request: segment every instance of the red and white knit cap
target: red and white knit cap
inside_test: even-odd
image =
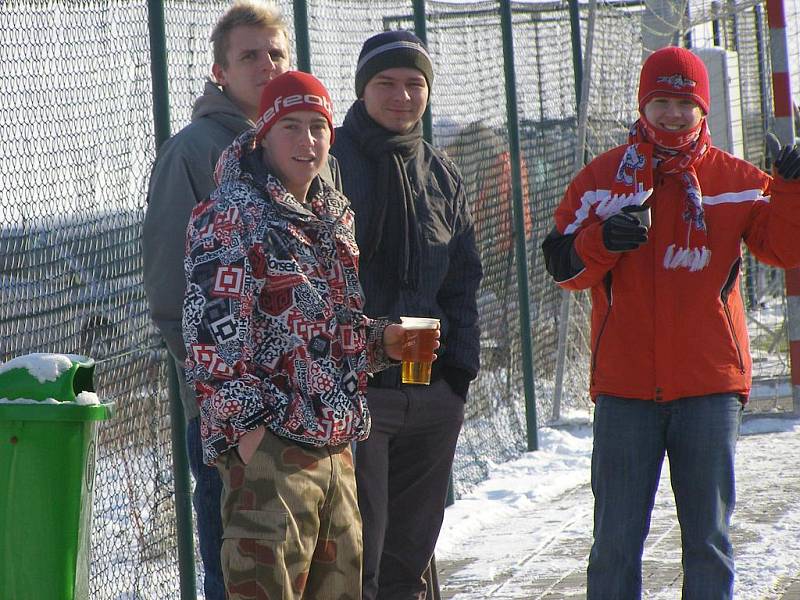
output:
[[[639,104],[639,110],[643,113],[645,105],[654,97],[661,96],[691,99],[698,104],[707,116],[710,101],[708,72],[702,60],[696,55],[687,49],[676,47],[667,47],[658,50],[649,56],[645,61],[641,70],[638,96]]]
[[[321,82],[315,76],[299,71],[290,71],[280,75],[268,83],[262,91],[259,108],[260,117],[256,123],[257,134],[256,139],[259,144],[272,127],[282,118],[295,111],[316,111],[325,117],[328,122],[331,134],[331,144],[334,138],[333,115],[333,108],[329,93]]]

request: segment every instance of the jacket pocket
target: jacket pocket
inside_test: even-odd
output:
[[[253,539],[280,542],[286,541],[288,525],[288,516],[286,511],[248,510],[240,509],[232,512],[230,519],[223,532],[222,539]]]

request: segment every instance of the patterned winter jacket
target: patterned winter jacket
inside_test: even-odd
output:
[[[786,268],[800,265],[800,183],[773,179],[749,163],[713,147],[696,163],[711,257],[706,269],[696,270],[665,268],[665,256],[675,240],[676,223],[684,217],[686,191],[678,176],[655,176],[651,205],[652,223],[647,242],[636,250],[612,254],[603,245],[602,218],[596,213],[602,205],[604,215],[620,211],[609,205],[610,189],[626,146],[620,146],[597,157],[575,177],[555,213],[556,226],[543,245],[548,271],[561,286],[573,290],[591,288],[592,304],[591,329],[592,358],[590,391],[593,398],[600,394],[659,401],[726,392],[738,393],[746,400],[751,387],[751,364],[746,317],[740,292],[741,242],[764,263]]]
[[[214,169],[221,154],[242,133],[254,125],[216,83],[207,81],[203,93],[195,102],[192,114],[192,122],[162,145],[150,177],[142,237],[143,281],[151,316],[162,335],[170,352],[181,365],[185,359],[185,349],[181,327],[183,302],[185,291],[183,264],[186,227],[192,209],[215,190]],[[182,384],[181,394],[186,420],[193,419],[199,415],[192,389]],[[329,161],[319,174],[341,191],[341,178],[336,160],[329,156]]]
[[[187,350],[186,377],[194,385],[200,409],[205,463],[212,464],[220,454],[236,446],[242,435],[264,423],[275,435],[315,446],[333,446],[367,438],[370,422],[364,396],[367,374],[392,364],[382,351],[382,336],[388,321],[367,319],[362,312],[363,300],[357,271],[358,253],[353,231],[353,214],[346,198],[318,176],[312,183],[310,209],[299,203],[272,174],[266,173],[252,129],[242,134],[222,156],[217,167],[218,189],[193,211],[188,228],[185,265],[187,291],[184,303],[183,330]]]

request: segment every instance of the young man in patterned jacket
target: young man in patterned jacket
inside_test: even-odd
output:
[[[191,122],[161,147],[150,178],[142,242],[144,284],[151,315],[162,335],[179,371],[180,393],[187,425],[187,448],[190,467],[195,481],[193,496],[200,553],[203,563],[205,600],[225,600],[219,555],[221,545],[220,498],[222,487],[216,468],[203,465],[199,426],[199,411],[193,390],[185,384],[182,369],[185,356],[181,326],[181,315],[185,286],[183,268],[185,234],[190,212],[215,189],[213,174],[219,155],[244,131],[252,127],[259,116],[259,102],[264,83],[290,69],[290,49],[288,29],[279,11],[271,4],[254,0],[238,0],[220,17],[211,34],[214,62],[212,69],[213,81],[207,81],[202,95],[195,100]],[[337,167],[334,162],[323,167],[322,175],[340,189]]]
[[[353,231],[354,217],[346,198],[317,174],[326,163],[333,133],[331,101],[326,88],[312,75],[291,71],[277,77],[263,88],[257,125],[239,136],[220,158],[215,176],[220,186],[192,212],[187,237],[187,289],[184,305],[183,328],[187,354],[186,371],[200,404],[204,460],[217,466],[223,481],[222,512],[223,530],[222,565],[229,600],[260,598],[328,598],[359,600],[361,596],[361,533],[350,444],[368,436],[370,421],[364,395],[368,372],[380,371],[401,357],[403,326],[366,318],[358,275],[358,252]]]

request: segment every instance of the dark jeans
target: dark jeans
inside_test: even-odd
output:
[[[434,550],[443,519],[449,480],[457,440],[464,417],[464,400],[454,393],[444,379],[427,386],[404,385],[400,390],[368,388],[367,401],[372,417],[372,427],[369,438],[357,445],[356,468],[359,508],[362,516],[364,549],[363,582],[363,600],[423,600],[426,594],[426,585],[423,577]]]
[[[587,600],[635,600],[642,596],[642,555],[665,453],[669,457],[670,475],[681,532],[684,600],[729,600],[732,596],[734,574],[733,553],[729,537],[729,525],[735,502],[734,456],[742,409],[738,396],[733,393],[685,398],[666,403],[601,396],[596,399],[592,464],[592,487],[595,498],[594,519],[594,541],[589,558]]]
[[[203,463],[202,446],[198,416],[187,423],[187,445],[190,468],[195,480],[193,498],[199,542],[199,547],[204,569],[204,591],[206,600],[225,600],[225,590],[220,558],[222,539],[221,506],[222,483],[217,467],[209,467]]]

